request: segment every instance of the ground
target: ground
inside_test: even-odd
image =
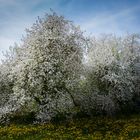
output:
[[[140,115],[132,115],[128,117],[124,116],[112,118],[113,117],[103,117],[83,118],[78,118],[70,121],[66,121],[54,123],[42,124],[33,125],[29,124],[13,124],[15,123],[5,126],[0,126],[0,140],[130,140],[128,139],[135,140],[140,140]]]

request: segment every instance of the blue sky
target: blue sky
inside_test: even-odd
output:
[[[140,33],[140,0],[0,0],[0,54],[0,58],[2,58],[2,54],[1,52],[7,50],[9,46],[14,44],[14,42],[20,43],[21,41],[22,35],[25,35],[25,28],[29,28],[34,23],[38,16],[42,17],[46,12],[50,12],[50,8],[59,14],[64,16],[68,19],[73,21],[76,25],[80,25],[82,30],[86,30],[86,34],[98,35],[102,33],[111,33],[119,35],[122,35],[126,33]]]

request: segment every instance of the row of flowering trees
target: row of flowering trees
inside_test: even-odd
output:
[[[23,43],[19,47],[16,43],[5,56],[6,56],[0,68],[0,121],[2,123],[8,120],[18,112],[22,114],[34,112],[36,121],[46,122],[57,116],[59,114],[63,114],[66,116],[71,116],[79,111],[92,115],[94,112],[112,114],[120,110],[126,105],[132,106],[140,96],[139,78],[140,76],[140,39],[139,35],[131,35],[121,38],[116,37],[112,35],[104,35],[99,38],[89,38],[85,37],[79,27],[74,26],[73,23],[54,13],[52,14],[48,14],[42,19],[39,18],[29,31],[27,29],[27,35],[23,39]]]

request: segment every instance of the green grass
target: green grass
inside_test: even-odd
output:
[[[79,119],[79,118],[72,120],[68,122],[61,122],[53,124],[52,123],[36,125],[26,125],[12,124],[8,126],[1,126],[0,129],[0,140],[76,140],[74,139],[81,140],[130,140],[128,139],[136,140],[140,140],[140,115],[134,115],[136,116],[122,117],[115,118],[103,117],[83,118]]]

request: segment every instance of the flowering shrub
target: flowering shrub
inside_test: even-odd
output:
[[[79,27],[74,26],[73,23],[54,13],[49,15],[48,14],[42,19],[38,18],[35,24],[33,24],[32,28],[27,30],[27,35],[24,37],[21,45],[14,44],[16,45],[6,54],[6,58],[0,66],[0,123],[8,123],[10,118],[14,118],[17,114],[22,115],[33,113],[35,116],[36,121],[33,123],[42,122],[46,122],[56,118],[59,116],[64,116],[70,118],[74,115],[80,112],[85,112],[90,115],[94,112],[102,114],[108,114],[110,115],[117,111],[133,105],[134,104],[139,107],[140,89],[139,82],[140,84],[140,44],[139,35],[129,35],[124,38],[120,38],[110,35],[106,35],[99,38],[86,38],[83,34]]]
[[[7,64],[8,71],[7,69],[8,76],[6,75],[12,82],[12,86],[9,88],[13,97],[15,98],[14,104],[19,105],[18,111],[23,112],[22,108],[25,106],[28,108],[28,111],[35,111],[37,120],[41,121],[48,121],[58,113],[69,112],[76,104],[75,100],[73,96],[73,89],[77,84],[80,78],[80,74],[82,66],[83,51],[82,47],[85,41],[81,31],[70,22],[66,20],[61,16],[58,16],[55,12],[51,15],[46,15],[43,19],[38,18],[37,22],[34,24],[30,30],[27,30],[27,36],[25,37],[21,46],[16,45],[7,55],[8,55],[3,65]],[[4,86],[1,83],[2,89],[6,90]],[[1,81],[4,82],[2,78]],[[10,87],[9,83],[5,83],[9,85]],[[7,91],[6,95],[9,93]],[[6,98],[1,96],[2,98]]]
[[[83,102],[87,102],[81,105],[86,109],[84,110],[96,110],[100,112],[101,114],[104,110],[107,114],[111,114],[117,110],[119,110],[125,105],[131,104],[130,106],[132,106],[132,101],[137,96],[139,96],[139,83],[138,79],[139,75],[138,71],[140,71],[140,67],[136,68],[136,64],[140,66],[140,51],[139,36],[137,35],[131,35],[124,38],[118,38],[114,36],[106,35],[98,39],[94,38],[89,42],[89,46],[86,58],[86,71],[85,75],[86,79],[84,82],[86,86],[84,86],[85,90],[83,89],[84,90],[86,95],[84,95]]]

